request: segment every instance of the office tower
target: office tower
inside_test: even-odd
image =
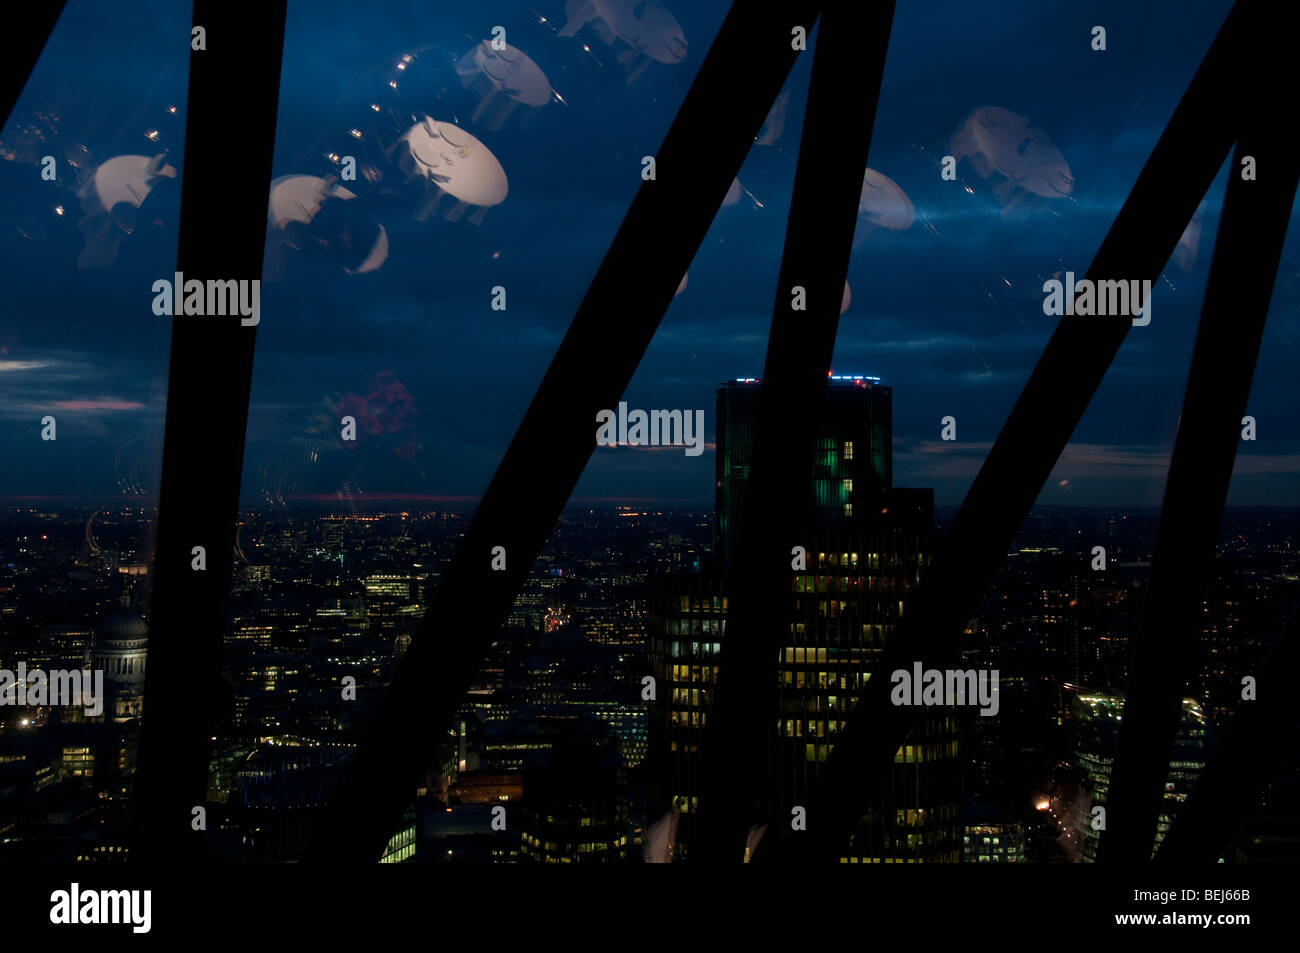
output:
[[[717,678],[727,605],[721,578],[713,571],[663,576],[651,580],[649,614],[650,654],[656,694],[649,707],[649,817],[652,822],[669,812],[677,817],[670,854],[680,860],[689,850],[702,782],[701,754],[714,682]]]
[[[629,852],[626,775],[623,759],[612,745],[585,739],[556,740],[545,763],[530,764],[524,771],[522,816],[521,855],[524,861],[547,863],[617,863],[627,860]]]
[[[1241,673],[1252,671],[1261,653],[1261,641],[1251,630],[1248,618],[1243,625],[1243,607],[1250,604],[1252,597],[1239,575],[1232,571],[1216,579],[1201,604],[1200,621],[1200,663],[1198,675],[1200,694],[1205,700],[1209,715],[1217,724],[1226,724],[1231,718],[1241,701]]]
[[[791,573],[791,594],[778,667],[779,710],[774,712],[779,804],[799,805],[815,781],[886,640],[892,635],[931,553],[932,491],[892,488],[891,389],[867,377],[831,377],[808,475],[809,508],[815,522],[804,530],[808,569]],[[667,810],[682,814],[673,848],[676,858],[689,852],[701,774],[700,753],[720,661],[725,665],[726,571],[732,560],[752,454],[759,381],[747,379],[727,383],[718,393],[716,565],[705,573],[656,579],[651,596],[651,654],[659,689],[652,715],[652,818]],[[844,862],[958,861],[961,853],[961,802],[956,719],[947,711],[928,712],[900,750],[883,801],[865,813],[857,832],[845,831]]]
[[[1075,763],[1084,775],[1087,810],[1075,813],[1084,820],[1083,862],[1095,862],[1101,833],[1093,828],[1092,818],[1096,807],[1105,807],[1124,707],[1124,696],[1081,691],[1072,696],[1072,711],[1076,726]],[[1153,851],[1162,841],[1172,825],[1180,805],[1187,799],[1204,766],[1207,720],[1203,708],[1195,699],[1183,698],[1181,708],[1181,716],[1170,761],[1163,799],[1153,845]]]
[[[47,625],[42,628],[35,650],[30,659],[30,667],[46,669],[81,667],[86,663],[96,635],[93,630],[84,626],[68,625]]]
[[[828,383],[827,398],[819,426],[809,485],[820,532],[852,531],[863,527],[863,508],[892,486],[892,389],[880,384],[877,379],[832,377]],[[717,394],[717,420],[715,556],[724,571],[731,563],[736,535],[736,522],[743,503],[752,457],[760,383],[752,378],[727,383]]]
[[[975,799],[968,798],[964,809],[963,861],[969,863],[1021,863],[1026,861],[1026,834],[1024,822],[1002,807]]]
[[[324,520],[321,522],[322,548],[327,556],[342,560],[344,552],[344,520],[333,518]]]
[[[1064,686],[1068,684],[1077,685],[1082,683],[1080,649],[1082,624],[1080,602],[1088,600],[1081,576],[1087,571],[1087,561],[1077,553],[1067,554],[1052,549],[1037,554],[1038,574],[1037,608],[1038,612],[1038,658],[1033,661],[1039,687],[1051,697],[1058,720],[1067,716],[1070,702]]]
[[[394,637],[398,634],[413,628],[417,622],[423,609],[421,602],[420,581],[416,576],[387,574],[372,574],[364,580],[368,626],[373,633]]]
[[[351,752],[348,746],[286,735],[267,738],[240,763],[233,776],[237,794],[234,807],[243,832],[240,848],[241,861],[249,862],[296,862],[307,839],[317,824],[326,803]],[[389,844],[391,850],[399,852],[401,844]]]

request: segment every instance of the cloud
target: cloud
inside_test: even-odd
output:
[[[58,401],[51,405],[52,409],[71,412],[109,411],[124,411],[145,409],[146,405],[138,402],[105,397],[87,400],[70,400]]]
[[[26,359],[0,361],[0,420],[23,420],[53,412],[78,413],[134,411],[149,409],[151,388],[157,384],[150,375],[157,370],[153,365],[142,367],[84,352],[67,350],[50,350],[32,354]],[[26,371],[40,371],[34,375],[16,376]],[[14,376],[4,377],[6,370]]]
[[[661,451],[674,451],[680,455],[686,445],[680,444],[661,444],[657,445],[645,444],[620,444],[616,447],[612,446],[598,446],[598,450],[630,449],[631,450],[656,452]],[[717,446],[715,442],[704,442],[701,446],[703,451],[716,452]]]
[[[1118,445],[1091,443],[1071,443],[1065,447],[1053,470],[1053,475],[1066,474],[1072,479],[1090,477],[1149,477],[1164,480],[1172,454],[1172,445]],[[905,465],[909,480],[950,476],[975,476],[993,444],[986,442],[896,441],[894,453],[895,466]],[[1292,474],[1300,470],[1300,446],[1294,446],[1288,452],[1270,453],[1237,453],[1233,471],[1235,475]]]

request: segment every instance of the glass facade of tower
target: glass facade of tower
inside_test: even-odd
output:
[[[1083,769],[1088,811],[1080,813],[1084,826],[1082,860],[1087,863],[1096,861],[1103,813],[1098,814],[1097,809],[1106,806],[1124,705],[1124,696],[1115,694],[1078,692],[1071,697],[1072,711],[1076,726],[1075,761]],[[1204,766],[1207,719],[1204,709],[1195,699],[1183,698],[1181,706],[1181,715],[1152,849],[1153,854],[1170,829],[1180,806],[1189,796]]]
[[[713,572],[665,576],[652,580],[650,607],[651,628],[650,659],[656,687],[655,696],[649,703],[649,814],[652,819],[669,812],[679,815],[672,857],[682,859],[688,852],[702,779],[701,752],[714,685],[717,681],[727,606],[721,578]]]
[[[800,804],[823,766],[886,640],[892,635],[932,551],[932,491],[892,488],[891,389],[867,378],[830,380],[809,472],[809,490],[816,521],[807,539],[807,566],[791,571],[790,610],[778,670],[779,704],[771,715],[776,733],[780,804]],[[652,770],[651,817],[670,810],[680,815],[673,856],[688,853],[701,776],[699,756],[713,683],[717,681],[726,612],[725,571],[730,562],[752,454],[759,382],[736,380],[718,391],[716,566],[711,572],[656,580],[651,595],[651,656],[659,691],[651,713],[651,749],[658,761]],[[864,816],[857,832],[845,831],[845,862],[959,861],[961,856],[961,787],[956,719],[941,711],[928,714],[899,750],[884,800]]]
[[[794,611],[779,666],[780,706],[777,729],[781,803],[800,804],[813,784],[885,644],[893,634],[930,555],[931,500],[929,490],[890,490],[876,496],[870,514],[859,519],[863,532],[824,534],[808,557],[808,572],[793,574]],[[961,858],[961,783],[957,719],[944,709],[928,710],[896,753],[888,787],[879,808],[867,812],[842,858],[848,862],[958,862]]]
[[[892,389],[866,378],[830,381],[809,476],[809,486],[818,528],[827,532],[853,528],[864,507],[892,485]],[[728,383],[717,394],[717,449],[715,555],[724,567],[729,564],[735,539],[735,517],[740,513],[752,458],[760,382],[748,380]]]

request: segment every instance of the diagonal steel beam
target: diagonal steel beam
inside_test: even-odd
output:
[[[979,599],[1073,432],[1131,326],[1130,318],[1063,316],[973,484],[918,591],[919,600],[884,649],[874,676],[867,682],[808,802],[808,831],[763,842],[758,859],[834,859],[842,846],[839,836],[856,829],[862,803],[870,803],[886,779],[895,752],[924,710],[891,705],[889,678],[879,676],[919,660],[939,667],[959,661],[960,630],[977,610]],[[1237,3],[1204,58],[1085,276],[1090,279],[1156,280],[1236,138],[1231,113],[1224,105],[1255,94],[1242,70],[1267,19],[1259,3]]]
[[[1244,133],[1231,166],[1179,427],[1170,465],[1148,593],[1140,627],[1131,647],[1133,655],[1119,740],[1106,807],[1107,825],[1099,844],[1099,861],[1142,864],[1150,860],[1186,682],[1192,674],[1200,603],[1209,581],[1241,428],[1300,173],[1300,154],[1274,117],[1258,117]],[[1240,174],[1247,155],[1256,161],[1258,179],[1246,182]],[[1268,54],[1259,49],[1260,61],[1269,63]]]
[[[643,183],[497,471],[411,645],[369,724],[330,804],[320,836],[307,848],[306,860],[376,861],[415,791],[417,773],[433,752],[438,732],[450,722],[593,451],[597,412],[617,405],[746,154],[799,53],[790,46],[794,25],[812,26],[822,4],[813,0],[757,0],[733,5],[656,156],[656,180]],[[505,548],[505,571],[492,571],[493,548]],[[629,166],[629,175],[639,174],[640,162]]]
[[[753,456],[737,532],[735,558],[728,577],[729,600],[727,630],[703,753],[704,774],[696,839],[690,857],[708,862],[740,862],[749,827],[769,822],[774,805],[766,799],[776,790],[772,773],[772,728],[777,708],[777,658],[784,634],[781,622],[789,619],[791,547],[813,526],[807,490],[818,430],[808,422],[820,419],[835,342],[839,313],[894,12],[893,0],[875,3],[855,2],[828,6],[819,29],[756,419]],[[738,808],[736,791],[758,792],[761,816],[751,817]],[[853,85],[858,92],[853,123],[844,124],[841,91]],[[793,287],[805,288],[807,311],[793,311]]]
[[[206,801],[210,741],[223,701],[221,672],[256,328],[237,315],[218,316],[176,315],[170,318],[172,338],[145,696],[138,769],[132,801],[133,860],[196,859],[206,855],[205,839],[191,828],[191,810]],[[287,0],[269,0],[252,11],[216,0],[195,0],[193,25],[205,27],[205,49],[191,52],[177,268],[189,280],[261,280]],[[195,546],[205,550],[206,569],[195,570]],[[140,307],[150,308],[150,289],[140,288]],[[238,156],[229,150],[237,130]]]
[[[0,58],[0,131],[6,125],[16,104],[40,57],[66,4],[66,0],[38,0],[38,2],[21,4],[14,9],[6,10],[6,18],[11,20],[5,31],[10,42],[5,57]]]
[[[1232,721],[1206,766],[1191,796],[1180,809],[1172,827],[1156,853],[1155,862],[1162,865],[1214,864],[1229,850],[1236,828],[1286,750],[1277,741],[1291,736],[1298,726],[1294,701],[1294,673],[1300,665],[1300,605],[1296,605],[1272,649],[1257,670],[1256,700],[1241,703]]]

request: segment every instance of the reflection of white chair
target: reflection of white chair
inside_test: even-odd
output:
[[[389,252],[389,244],[387,234],[382,224],[380,224],[378,237],[367,256],[356,269],[344,268],[345,273],[351,275],[362,274],[377,270],[387,259]]]
[[[280,230],[279,237],[284,244],[295,251],[300,251],[303,246],[304,235],[306,227],[303,223],[296,221],[291,221]]]
[[[108,213],[113,223],[123,232],[128,235],[132,233],[138,220],[138,209],[143,200],[143,196],[137,201],[118,202]]]
[[[569,0],[565,7],[568,20],[557,36],[574,38],[585,25],[603,42],[611,47],[621,44],[625,47],[617,53],[616,58],[629,74],[628,80],[631,84],[653,63],[673,65],[686,59],[688,45],[680,25],[670,11],[657,0]]]

